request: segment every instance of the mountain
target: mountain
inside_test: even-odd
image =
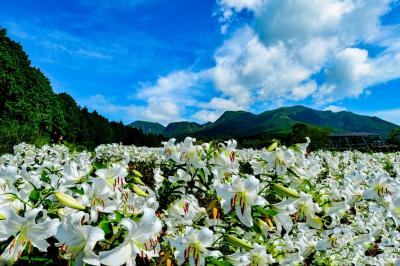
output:
[[[376,117],[361,115],[346,111],[337,112],[327,111],[321,111],[299,105],[290,107],[284,107],[257,114],[244,111],[226,111],[214,122],[201,125],[194,122],[178,122],[170,123],[164,130],[163,135],[169,137],[175,137],[180,138],[184,136],[188,136],[214,138],[235,138],[255,136],[261,134],[284,133],[290,132],[292,126],[297,123],[302,123],[322,127],[329,128],[334,132],[366,132],[377,133],[386,139],[390,131],[400,126]]]
[[[337,113],[330,111],[322,111],[316,110],[302,106],[295,106],[291,107],[281,108],[274,110],[265,112],[257,115],[261,123],[254,130],[258,132],[262,132],[272,128],[280,129],[284,131],[289,129],[294,123],[305,123],[322,127],[326,127],[331,129],[335,132],[366,132],[377,133],[385,137],[386,137],[392,129],[400,127],[399,126],[376,117],[365,116],[346,111],[338,112]]]
[[[206,126],[193,122],[181,121],[183,122],[175,122],[168,124],[164,132],[164,135],[168,137],[182,137],[195,134],[195,133],[200,131],[206,128]]]
[[[139,121],[141,120],[137,121],[136,121],[128,125],[129,126],[135,128],[142,129],[143,133],[147,134],[149,133],[153,134],[162,135],[164,134],[165,126],[164,126],[159,123],[144,121]]]
[[[213,123],[209,124],[206,128],[198,133],[198,135],[206,137],[217,137],[224,138],[225,136],[234,137],[240,137],[253,135],[252,129],[257,116],[249,112],[241,111],[226,111]]]

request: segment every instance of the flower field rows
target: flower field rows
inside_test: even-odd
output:
[[[173,138],[160,148],[143,148],[113,144],[98,146],[94,152],[71,152],[63,145],[46,146],[39,148],[23,143],[14,148],[14,153],[0,156],[0,265],[8,264],[67,265],[123,265],[267,265],[271,264],[290,265],[400,265],[400,154],[318,151],[306,155],[307,142],[287,148],[275,143],[262,150],[236,150],[236,142],[194,144],[195,139],[187,138],[179,144]]]

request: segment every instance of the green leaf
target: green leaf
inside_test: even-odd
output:
[[[204,169],[199,169],[197,173],[198,173],[198,175],[200,178],[201,183],[204,185],[206,184],[206,180],[205,173]]]
[[[40,180],[47,183],[50,181],[50,178],[44,170],[41,174]]]
[[[120,211],[116,211],[114,212],[116,216],[115,221],[119,223],[124,217],[124,214]]]
[[[112,233],[112,226],[110,221],[104,221],[100,222],[98,226],[103,230],[105,234]]]
[[[38,262],[46,263],[53,262],[53,260],[49,258],[44,257],[32,256],[24,255],[19,258],[19,259],[23,261]]]
[[[232,264],[226,261],[220,260],[216,259],[218,258],[211,257],[207,257],[206,260],[206,265],[209,266],[213,265],[218,266],[231,266]]]
[[[251,250],[253,247],[250,242],[241,238],[235,237],[237,236],[230,235],[226,235],[226,240],[232,245],[236,247],[242,248],[247,250]]]
[[[34,204],[36,204],[39,200],[41,197],[41,193],[40,191],[35,189],[34,191],[33,189],[29,196],[29,200]]]
[[[313,187],[313,186],[310,181],[304,178],[303,180],[302,178],[302,181],[304,185],[308,186],[308,189],[312,189]]]
[[[83,188],[77,189],[79,188],[74,187],[73,188],[69,188],[70,191],[71,189],[71,191],[81,195],[84,195],[84,191]]]
[[[276,216],[279,212],[277,210],[273,209],[266,209],[259,206],[255,206],[255,211],[264,215],[271,216]]]
[[[257,222],[256,222],[253,224],[252,230],[253,229],[256,233],[261,234],[262,232],[262,231],[260,227]],[[260,219],[255,219],[255,221],[258,221]]]

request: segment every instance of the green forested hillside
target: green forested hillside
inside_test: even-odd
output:
[[[168,124],[164,132],[164,135],[168,137],[176,137],[180,138],[185,137],[189,135],[191,135],[205,128],[205,126],[194,122],[181,121],[183,122],[175,122]]]
[[[208,139],[213,138],[223,139],[230,138],[258,138],[265,135],[272,136],[290,133],[294,125],[299,124],[306,124],[314,127],[327,128],[334,132],[364,132],[377,133],[386,139],[392,130],[399,128],[399,126],[379,118],[361,115],[346,111],[338,112],[316,110],[302,106],[294,106],[290,107],[284,107],[264,112],[257,115],[249,112],[241,111],[226,111],[215,122],[202,125],[192,122],[181,122],[169,124],[164,131],[164,135],[170,137],[179,137],[184,133],[195,137]],[[180,130],[170,130],[167,133],[167,128],[177,128],[178,124]]]
[[[9,151],[14,145],[23,141],[38,144],[43,144],[61,136],[66,142],[92,148],[102,143],[119,142],[126,144],[132,144],[152,146],[159,145],[161,140],[160,136],[143,134],[140,129],[125,126],[121,123],[111,122],[96,112],[90,112],[85,108],[81,108],[70,95],[65,93],[55,94],[47,77],[38,69],[32,66],[28,56],[23,50],[21,45],[13,41],[8,37],[5,29],[0,28],[0,152]]]
[[[157,134],[161,135],[164,134],[165,127],[159,123],[154,122],[142,121],[138,120],[128,125],[135,128],[142,129],[144,133],[148,133]]]

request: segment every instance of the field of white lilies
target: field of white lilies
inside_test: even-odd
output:
[[[276,143],[262,150],[236,149],[236,142],[194,144],[195,139],[187,138],[179,144],[173,138],[160,148],[149,148],[117,145],[101,145],[93,152],[71,152],[63,145],[37,147],[23,143],[14,148],[14,153],[0,156],[0,264],[77,265],[228,265],[400,265],[400,153],[385,154],[381,153],[339,152],[320,151],[306,154],[308,142],[287,148]]]

